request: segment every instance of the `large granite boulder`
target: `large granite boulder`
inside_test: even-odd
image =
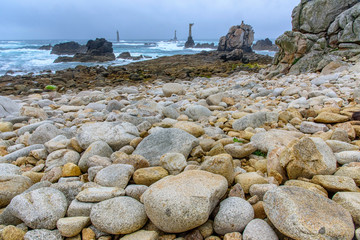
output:
[[[175,176],[171,176],[164,178],[153,184],[143,194],[141,198],[144,203],[146,214],[155,225],[160,229],[166,232],[173,233],[177,233],[184,232],[197,227],[205,223],[208,219],[212,211],[226,192],[228,184],[226,178],[220,175],[198,170],[189,170]]]
[[[282,73],[300,74],[307,72],[321,71],[330,63],[334,61],[341,62],[343,57],[350,58],[360,53],[360,43],[359,39],[360,27],[360,4],[358,0],[346,0],[342,1],[332,0],[311,0],[313,1],[302,0],[298,6],[293,10],[292,17],[292,31],[287,31],[276,40],[279,50],[273,61],[274,66],[268,70],[268,79]]]
[[[218,51],[232,51],[236,49],[240,49],[244,51],[245,52],[252,52],[251,47],[254,40],[254,32],[251,26],[246,24],[245,25],[243,21],[241,25],[233,26],[230,28],[228,34],[225,36],[221,37],[218,46]]]
[[[342,239],[351,240],[354,234],[354,226],[352,218],[349,212],[338,204],[333,201],[318,194],[300,187],[286,186],[282,186],[266,192],[264,199],[264,209],[268,218],[271,222],[280,232],[293,239],[302,239],[306,240],[315,239]]]
[[[51,53],[51,54],[62,55],[73,55],[77,53],[84,53],[87,51],[87,47],[76,42],[72,41],[70,42],[60,43],[53,46]]]
[[[111,61],[115,60],[115,56],[113,52],[112,43],[107,41],[103,38],[98,38],[95,40],[89,40],[87,44],[86,45],[87,51],[84,53],[77,53],[72,57],[61,57],[57,58],[54,62],[56,63],[61,62],[102,62]]]

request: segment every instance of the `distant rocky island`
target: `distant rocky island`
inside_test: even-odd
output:
[[[272,41],[268,38],[264,39],[266,40],[258,40],[254,45],[253,43],[252,49],[254,50],[263,51],[261,50],[274,51],[278,51],[279,49],[276,45],[272,43]]]

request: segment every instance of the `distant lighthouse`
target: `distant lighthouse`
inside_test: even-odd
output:
[[[117,29],[117,42],[119,42],[119,31]]]

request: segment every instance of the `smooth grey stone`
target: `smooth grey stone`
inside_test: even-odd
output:
[[[54,122],[47,120],[46,121],[42,121],[37,123],[32,124],[22,127],[21,128],[17,130],[17,134],[20,136],[24,134],[26,132],[28,132],[32,133],[35,129],[42,125],[47,123],[51,124]]]
[[[45,149],[45,146],[42,144],[36,144],[16,151],[5,156],[4,157],[0,157],[0,163],[10,163],[16,160],[20,157],[28,156],[31,151],[34,150],[41,149]]]

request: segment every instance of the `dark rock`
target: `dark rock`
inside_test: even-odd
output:
[[[196,48],[206,48],[213,49],[217,49],[217,48],[214,43],[201,43],[203,44],[198,43],[193,47]]]
[[[73,55],[77,53],[85,53],[87,49],[86,46],[85,46],[73,41],[69,42],[67,42],[54,45],[54,46],[52,49],[51,54],[62,55]]]
[[[252,47],[253,50],[261,50],[259,51],[263,50],[274,51],[278,51],[278,47],[272,43],[272,41],[268,38],[264,39],[266,40],[258,40]]]
[[[56,63],[61,62],[102,62],[111,61],[115,60],[115,56],[113,52],[112,43],[107,41],[103,38],[98,38],[95,40],[89,40],[87,44],[86,45],[87,49],[86,53],[77,53],[72,57],[61,57],[57,58],[54,62]]]
[[[352,116],[352,120],[356,121],[360,121],[360,112],[354,112]]]
[[[237,61],[242,60],[243,56],[243,51],[240,49],[236,49],[232,51],[231,52],[222,54],[222,55],[219,57],[225,61]]]
[[[116,57],[122,59],[135,60],[139,60],[145,57],[143,55],[137,56],[130,56],[132,55],[128,52],[124,52],[118,55],[120,56]]]
[[[40,50],[51,50],[52,46],[51,44],[47,45],[44,45],[38,48]]]
[[[228,34],[225,36],[221,37],[218,46],[218,51],[232,51],[236,49],[240,49],[244,51],[245,52],[252,52],[251,46],[254,40],[254,32],[251,26],[246,24],[245,25],[243,21],[241,25],[233,26],[230,28]]]
[[[190,36],[189,35],[188,39],[185,44],[185,48],[193,48],[195,45],[195,43],[192,37]]]

